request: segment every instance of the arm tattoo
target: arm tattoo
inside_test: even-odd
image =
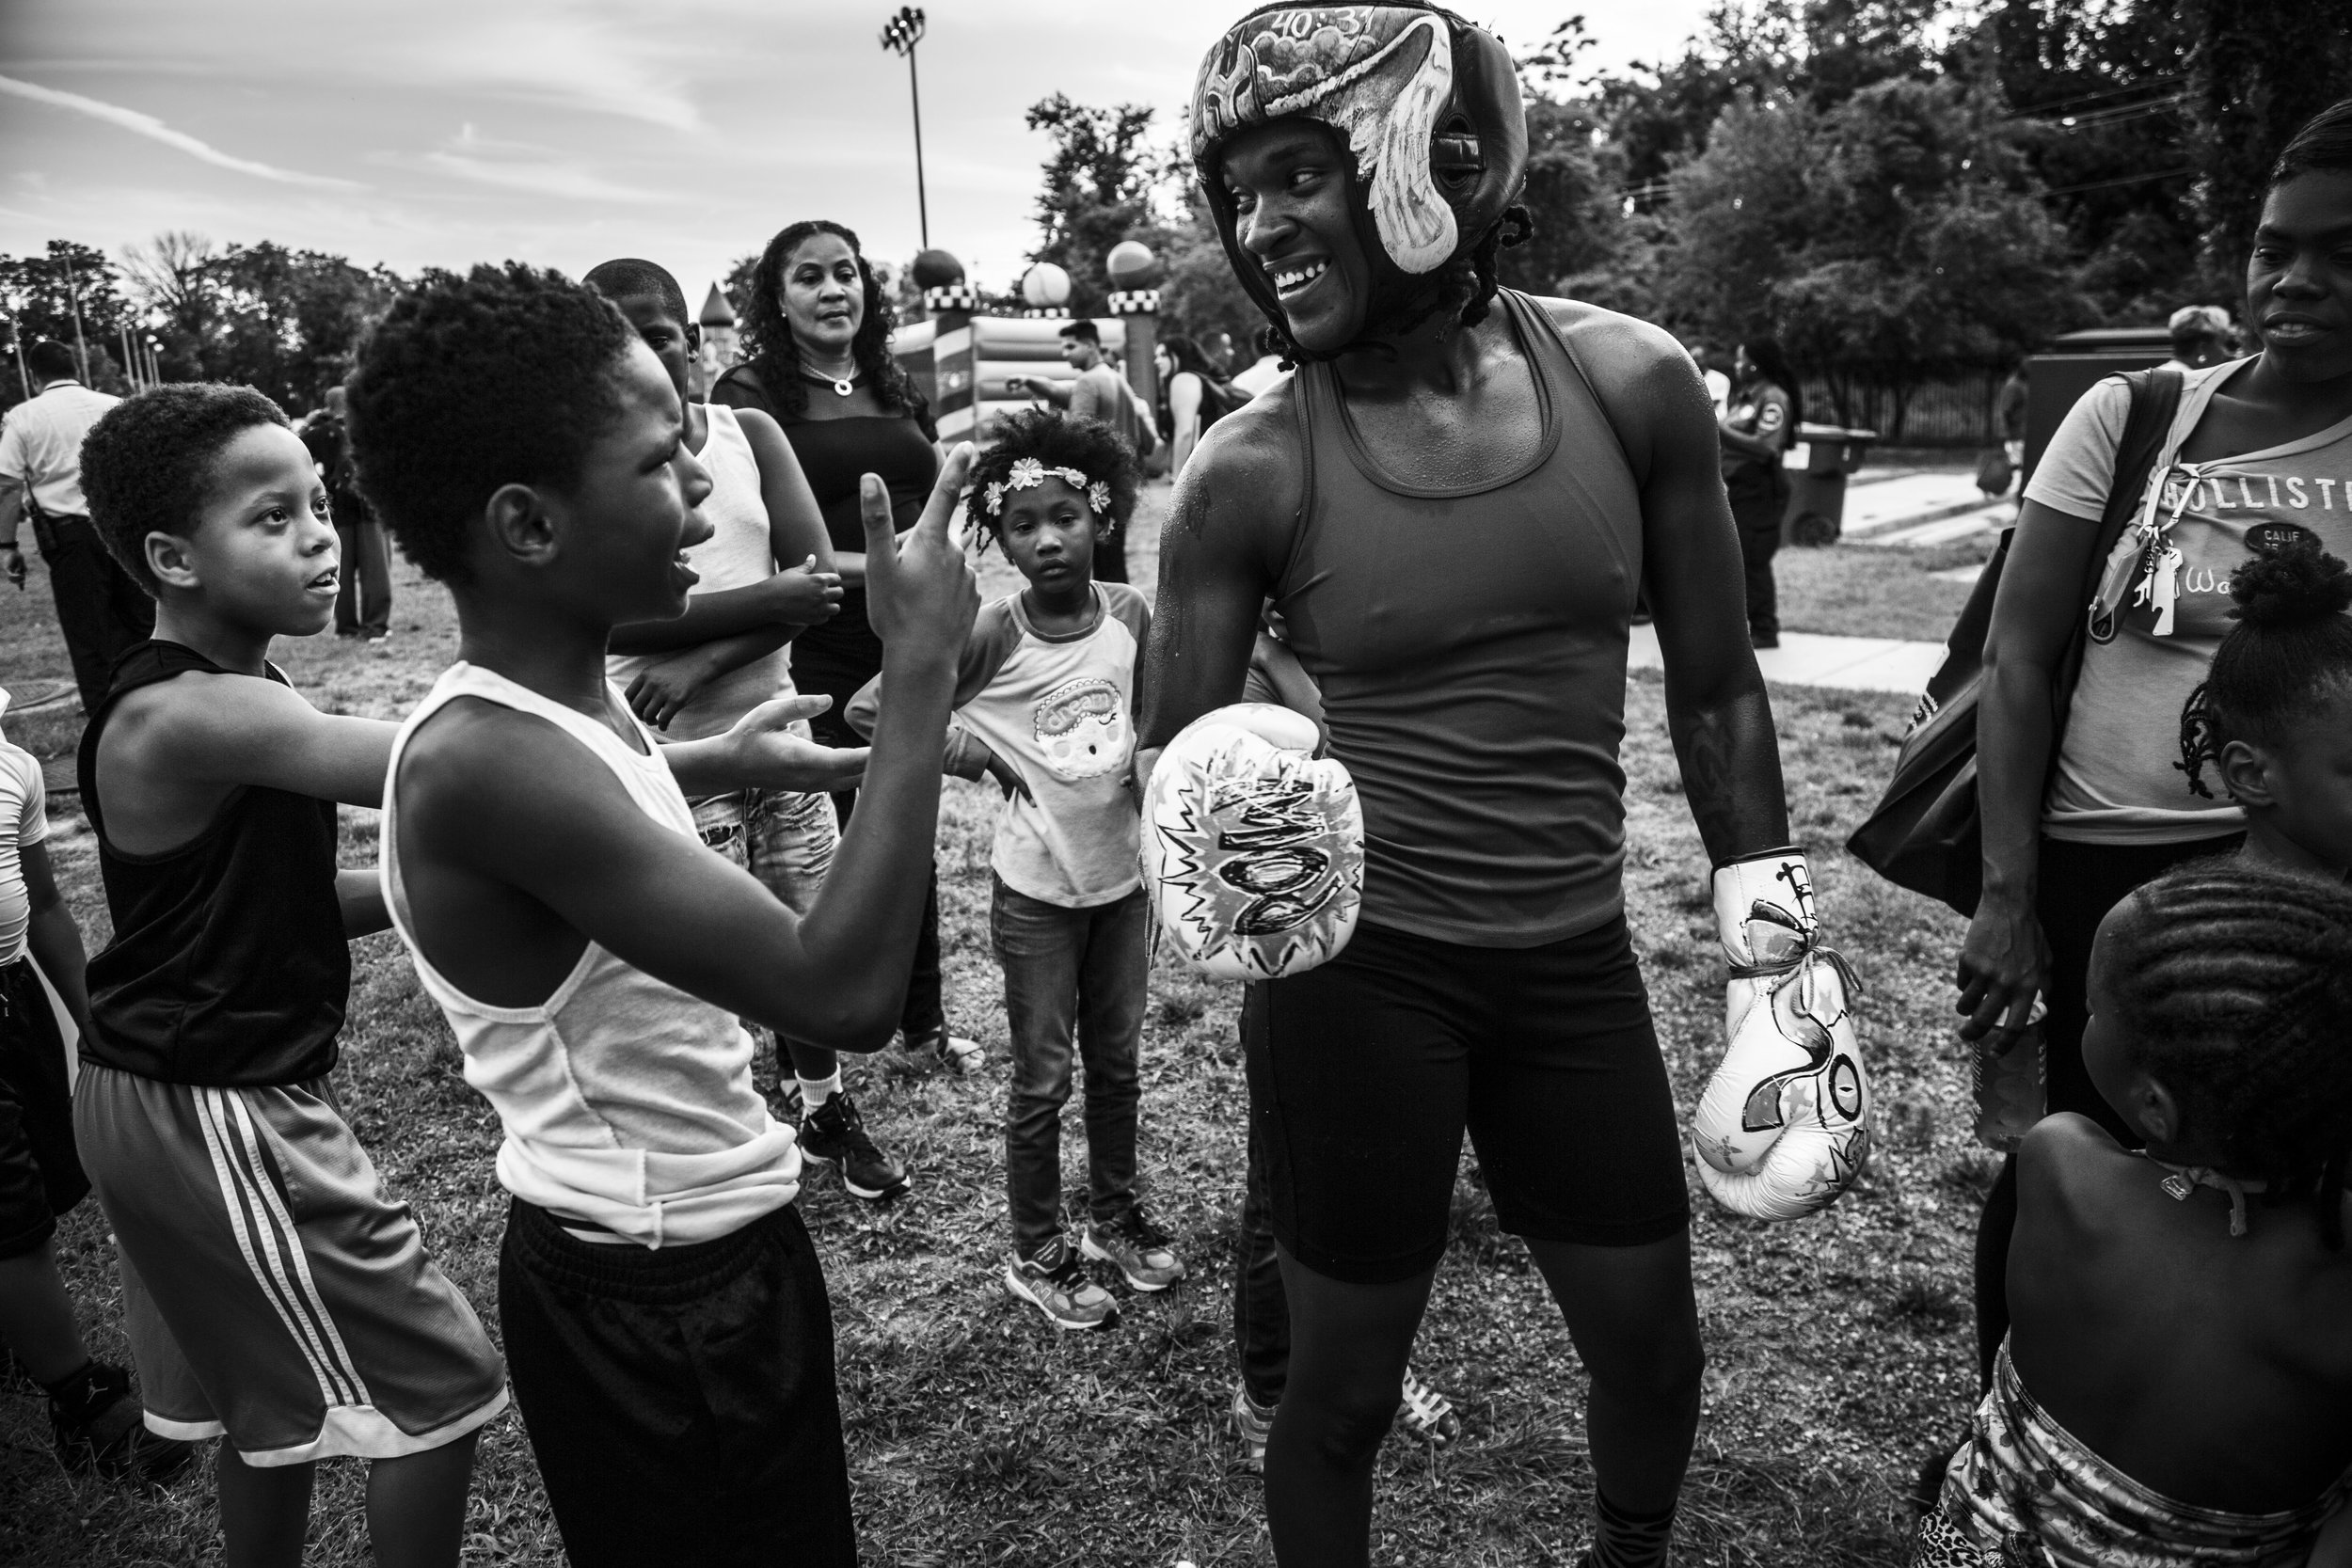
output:
[[[1791,842],[1776,741],[1767,697],[1758,689],[1718,704],[1670,712],[1670,723],[1692,812],[1711,861],[1716,864]]]

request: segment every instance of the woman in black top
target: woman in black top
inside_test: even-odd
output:
[[[1724,476],[1741,547],[1746,581],[1751,641],[1757,648],[1777,647],[1779,630],[1772,561],[1780,543],[1782,517],[1789,494],[1782,457],[1796,436],[1798,382],[1776,341],[1757,336],[1744,341],[1737,350],[1732,390],[1720,421]]]
[[[799,691],[829,695],[834,705],[811,722],[818,740],[839,748],[863,745],[844,718],[850,696],[881,671],[882,646],[867,621],[859,483],[866,472],[881,476],[901,531],[916,522],[938,471],[936,434],[925,399],[888,350],[896,315],[850,230],[828,220],[793,223],[771,239],[755,269],[741,323],[744,360],[723,373],[709,394],[713,403],[767,412],[782,426],[822,512],[845,590],[838,615],[803,632],[792,644],[792,676]],[[911,1046],[934,1048],[961,1071],[977,1068],[979,1047],[948,1035],[942,1002],[935,886],[920,934],[901,1026]],[[856,801],[853,790],[834,797],[844,820]]]

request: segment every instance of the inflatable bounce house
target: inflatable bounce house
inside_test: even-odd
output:
[[[1060,356],[1060,332],[1073,319],[1063,312],[1073,289],[1067,271],[1051,262],[1038,263],[1023,278],[1022,293],[1028,309],[1020,316],[986,315],[957,258],[941,249],[919,253],[912,268],[930,319],[899,325],[892,352],[927,395],[943,441],[987,440],[993,417],[1029,405],[1030,394],[1009,384],[1016,376],[1067,382],[1075,378]],[[1158,263],[1148,246],[1130,239],[1114,247],[1105,261],[1113,289],[1108,301],[1112,315],[1093,319],[1104,348],[1115,354],[1135,398],[1146,410],[1155,405],[1158,292],[1150,286]]]

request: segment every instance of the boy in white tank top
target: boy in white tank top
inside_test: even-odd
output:
[[[650,1561],[853,1563],[855,1553],[824,1281],[795,1210],[800,1151],[751,1085],[751,1045],[738,1016],[835,1050],[872,1051],[892,1037],[928,884],[956,660],[977,609],[977,587],[946,524],[970,461],[967,447],[946,464],[921,522],[899,543],[879,484],[867,496],[868,596],[892,690],[832,873],[803,918],[699,840],[672,763],[714,746],[755,766],[753,782],[810,789],[834,782],[752,716],[721,738],[663,752],[604,675],[611,627],[681,614],[695,577],[682,552],[710,533],[694,509],[710,492],[668,373],[608,301],[557,276],[512,265],[431,280],[395,305],[372,334],[351,383],[352,434],[379,508],[408,558],[451,587],[461,623],[461,657],[400,732],[388,770],[383,828],[387,903],[422,979],[459,1036],[469,1079],[498,1109],[506,1133],[497,1170],[514,1196],[501,1259],[500,1310],[515,1392],[570,1560],[583,1568]]]
[[[789,640],[835,612],[842,593],[823,519],[787,438],[766,413],[691,401],[688,374],[701,338],[673,275],[651,261],[622,258],[594,267],[582,280],[613,301],[668,372],[687,422],[686,442],[709,474],[712,489],[698,509],[713,535],[687,552],[700,578],[683,617],[614,628],[606,670],[639,719],[668,736],[691,740],[723,733],[760,703],[793,694]],[[807,913],[833,859],[839,830],[829,798],[816,792],[743,790],[691,801],[703,841],[745,867],[795,912]],[[878,1148],[842,1083],[836,1053],[802,1040],[779,1040],[798,1081],[802,1154],[837,1166],[851,1196],[875,1203],[901,1196],[911,1187],[903,1166]]]

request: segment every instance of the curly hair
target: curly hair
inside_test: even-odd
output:
[[[2221,641],[2206,680],[2191,693],[2183,714],[2180,768],[2195,795],[2214,798],[2201,776],[2206,763],[2218,764],[2223,751],[2234,740],[2268,748],[2283,746],[2352,688],[2352,569],[2305,531],[2261,551],[2231,576],[2235,625]]]
[[[467,539],[491,494],[509,483],[566,488],[577,483],[591,447],[621,409],[615,367],[639,340],[624,317],[603,294],[557,274],[509,261],[502,268],[478,264],[468,276],[431,270],[382,317],[360,345],[348,385],[348,430],[362,493],[407,556],[426,576],[450,584],[467,580]]]
[[[209,487],[214,465],[220,452],[244,431],[264,425],[289,426],[287,417],[274,401],[251,388],[215,383],[166,384],[138,393],[108,409],[90,429],[80,449],[81,477],[92,522],[110,554],[148,594],[157,596],[161,588],[147,561],[144,540],[152,532],[185,534],[193,531]]]
[[[1114,530],[1124,527],[1136,506],[1140,472],[1130,445],[1104,423],[1055,409],[1028,408],[1004,416],[992,429],[993,444],[977,455],[968,475],[967,515],[984,547],[989,538],[1000,536],[1001,517],[989,513],[985,499],[990,486],[1005,483],[1016,463],[1032,459],[1044,468],[1070,467],[1086,474],[1089,482],[1106,484],[1109,494],[1108,526]]]
[[[2272,1205],[2305,1196],[2313,1202],[2328,1245],[2342,1248],[2341,1204],[2352,1143],[2352,1051],[2345,1050],[2344,1021],[2352,1015],[2352,890],[2315,878],[2286,875],[2221,857],[2180,866],[2130,895],[2134,915],[2106,929],[2109,990],[2134,1062],[2164,1084],[2181,1103],[2190,1130],[2217,1147],[2217,1164],[2235,1177],[2264,1180]]]
[[[804,220],[787,227],[772,238],[757,261],[739,325],[741,347],[738,361],[753,369],[771,402],[787,420],[802,417],[807,406],[808,386],[785,306],[785,271],[794,252],[806,241],[823,232],[842,238],[854,257],[862,283],[863,313],[850,348],[856,364],[883,408],[916,420],[928,438],[937,439],[926,398],[889,350],[890,338],[897,325],[896,311],[866,257],[855,232],[831,220]]]

